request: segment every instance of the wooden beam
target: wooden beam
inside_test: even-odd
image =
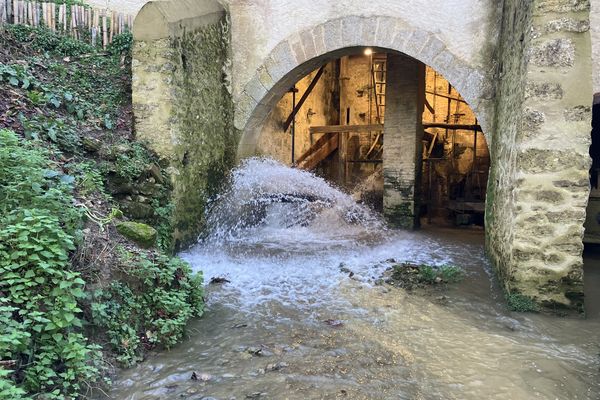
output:
[[[332,153],[339,148],[339,135],[335,134],[333,135],[326,135],[319,139],[304,156],[300,158],[297,164],[300,169],[311,170]]]
[[[385,125],[381,124],[371,124],[369,125],[340,125],[314,126],[309,128],[310,134],[325,133],[335,133],[348,132],[355,133],[360,132],[383,131]],[[423,122],[423,129],[432,128],[440,128],[454,130],[469,130],[473,131],[476,130],[482,133],[482,129],[480,125],[466,124],[453,124],[433,122]]]
[[[423,126],[425,129],[430,128],[440,128],[452,130],[467,130],[483,132],[480,125],[457,124],[439,123],[435,122],[431,123],[427,122],[423,122]]]
[[[318,71],[314,78],[311,82],[294,109],[287,119],[284,124],[284,132],[287,131],[293,120],[308,97],[318,82],[320,78],[324,71],[325,65],[323,65]]]
[[[383,131],[385,125],[381,124],[373,124],[369,125],[340,125],[318,126],[310,127],[309,129],[311,134],[320,133],[330,133],[353,132],[360,132],[379,131]]]
[[[435,110],[434,109],[425,97],[425,105],[428,110],[433,114],[435,114]]]
[[[450,100],[457,101],[463,103],[468,104],[464,99],[460,98],[453,97],[448,95],[441,94],[438,92],[426,91],[427,94],[430,94],[439,97],[445,98]]]

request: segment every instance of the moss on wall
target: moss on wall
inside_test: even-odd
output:
[[[175,205],[174,220],[176,244],[178,248],[191,244],[198,236],[205,224],[204,211],[207,201],[218,193],[222,183],[235,162],[237,142],[237,135],[233,127],[233,104],[228,90],[225,70],[229,53],[228,24],[225,15],[218,23],[207,25],[192,32],[185,32],[179,37],[172,39],[174,72],[172,88],[173,92],[172,129],[176,131],[176,140],[171,165],[174,182],[173,201]]]

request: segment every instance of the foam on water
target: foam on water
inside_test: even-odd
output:
[[[225,277],[231,282],[225,291],[232,295],[220,297],[217,302],[234,302],[235,306],[250,309],[263,302],[274,301],[299,307],[343,302],[335,292],[343,276],[340,272],[340,265],[356,274],[354,278],[369,283],[379,276],[389,264],[382,261],[392,258],[399,260],[444,264],[452,262],[452,251],[432,238],[413,233],[392,232],[388,230],[379,215],[364,206],[356,204],[352,197],[311,173],[287,167],[273,160],[253,158],[246,161],[233,172],[229,188],[210,205],[207,217],[209,232],[197,245],[181,255],[196,268],[204,272],[206,281],[216,276]]]

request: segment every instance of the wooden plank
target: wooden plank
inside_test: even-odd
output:
[[[320,133],[330,133],[353,132],[362,132],[379,131],[383,131],[385,125],[381,124],[371,124],[367,125],[338,125],[318,126],[310,127],[309,130],[311,134]]]
[[[107,10],[103,10],[102,21],[103,48],[105,51],[108,43],[107,21]]]
[[[295,108],[284,123],[284,132],[287,131],[293,120],[312,91],[318,82],[324,70],[325,66],[324,64],[319,70],[300,99]]]
[[[327,140],[317,149],[313,152],[311,156],[305,159],[302,163],[298,163],[299,168],[309,170],[313,169],[322,161],[337,149],[339,145],[339,135],[335,134],[336,135],[327,136]]]
[[[328,134],[324,135],[315,142],[304,154],[299,157],[296,161],[297,164],[301,163],[315,152],[329,140],[332,135],[333,134]]]

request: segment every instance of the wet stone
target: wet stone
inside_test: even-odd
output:
[[[141,223],[130,221],[123,221],[116,224],[117,231],[127,238],[130,239],[139,245],[145,248],[151,247],[155,244],[157,237],[157,231],[152,227],[148,225]]]
[[[84,148],[87,152],[93,153],[98,151],[101,147],[103,143],[99,140],[94,138],[88,137],[84,137],[82,140],[82,144]]]

